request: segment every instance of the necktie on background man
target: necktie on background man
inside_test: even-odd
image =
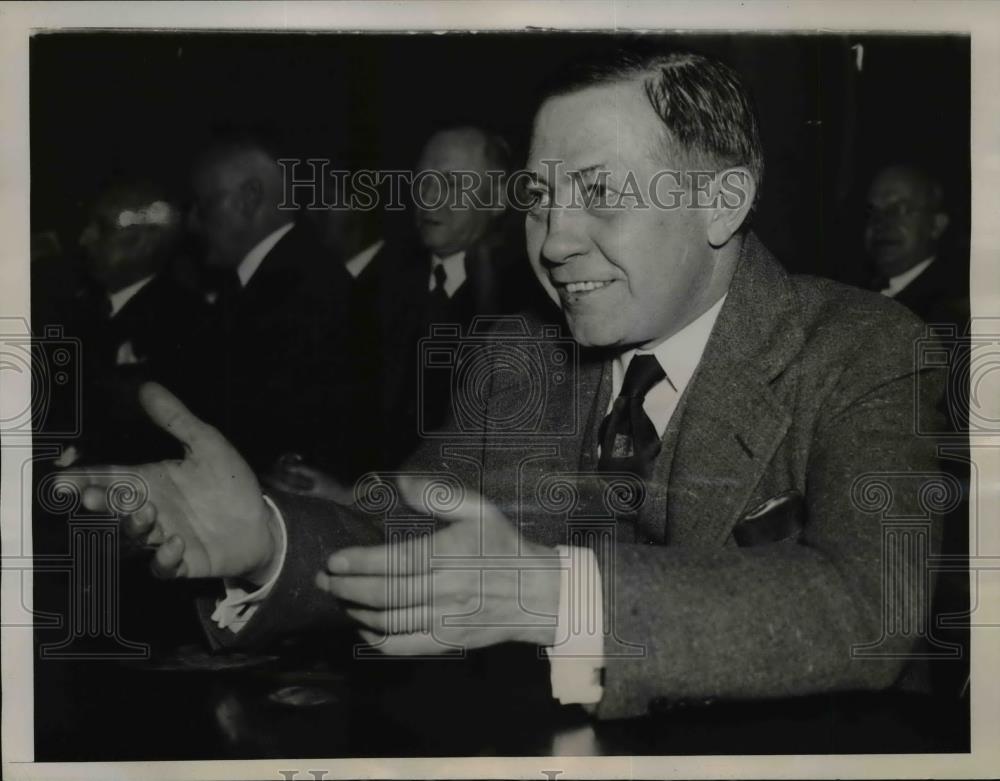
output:
[[[443,265],[438,264],[433,269],[434,285],[431,291],[428,313],[428,323],[446,322],[449,318],[450,306],[450,300],[445,287],[447,279],[447,273]]]
[[[657,384],[666,378],[666,373],[654,355],[634,355],[625,374],[621,390],[614,402],[611,411],[602,422],[599,434],[601,448],[599,471],[631,472],[645,479],[652,474],[654,461],[661,448],[661,439],[652,422],[643,408],[643,402],[648,392]]]

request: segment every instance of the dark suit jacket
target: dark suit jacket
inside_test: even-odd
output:
[[[359,458],[357,473],[395,467],[418,445],[422,429],[439,426],[446,415],[447,388],[420,383],[428,377],[422,373],[420,342],[429,336],[433,324],[452,324],[465,333],[474,317],[509,314],[522,309],[533,293],[543,295],[524,255],[513,250],[497,236],[489,236],[471,247],[465,255],[466,280],[450,299],[446,312],[435,311],[429,287],[431,256],[425,249],[402,238],[389,239],[354,283],[352,295],[352,347],[357,385],[355,389],[356,408],[364,411],[356,417],[361,425],[352,438],[364,455]]]
[[[143,381],[154,380],[171,389],[198,414],[204,413],[206,358],[205,332],[209,315],[204,301],[196,291],[175,281],[168,272],[163,272],[146,284],[110,320],[105,310],[109,305],[102,291],[76,298],[70,318],[70,335],[80,339],[81,367],[81,450],[84,460],[93,463],[140,463],[183,454],[176,442],[153,425],[138,405],[138,387]],[[118,354],[122,347],[132,362],[118,363]]]
[[[256,469],[268,469],[282,452],[296,452],[335,471],[342,452],[340,422],[351,413],[344,392],[346,367],[344,337],[347,320],[349,275],[338,260],[329,256],[306,229],[297,226],[287,233],[266,256],[244,289],[230,296],[220,296],[216,303],[216,361],[214,383],[218,390],[216,407],[210,418],[232,440]]]
[[[952,324],[958,328],[958,336],[965,332],[965,324],[969,317],[969,270],[968,263],[955,263],[951,258],[939,256],[919,275],[893,298],[907,307],[927,323]]]
[[[914,341],[923,333],[919,323],[901,307],[880,296],[819,279],[789,276],[751,234],[701,363],[667,429],[653,476],[637,495],[645,498],[636,512],[621,495],[607,494],[605,478],[595,476],[597,431],[610,397],[610,365],[602,356],[581,354],[574,373],[550,376],[544,388],[500,370],[486,381],[481,424],[450,440],[428,440],[411,461],[414,471],[451,474],[492,501],[531,538],[546,544],[595,543],[605,584],[605,611],[614,630],[606,639],[606,679],[599,717],[630,717],[679,699],[778,697],[826,691],[888,687],[898,678],[913,637],[883,630],[884,616],[917,599],[924,577],[886,564],[894,540],[882,510],[897,518],[915,518],[924,549],[938,549],[939,518],[921,505],[921,490],[938,474],[932,443],[914,434],[914,398],[932,408],[941,389],[938,374],[914,371]],[[208,627],[216,643],[249,643],[311,623],[344,624],[336,603],[310,586],[329,551],[379,527],[383,517],[337,507],[308,506],[300,501],[279,499],[289,528],[293,552],[270,597],[240,636]],[[511,436],[505,426],[515,411],[540,402],[545,410],[531,432]],[[800,495],[785,517],[751,520],[755,510],[774,496]],[[878,651],[872,659],[851,652],[864,644]],[[610,527],[616,544],[599,543]]]

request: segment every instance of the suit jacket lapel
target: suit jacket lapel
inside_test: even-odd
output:
[[[303,258],[303,242],[300,233],[302,229],[296,226],[280,239],[263,259],[257,269],[244,288],[240,297],[239,307],[255,311],[262,301],[282,301],[287,292],[297,284],[301,276],[300,267],[307,258]]]
[[[688,387],[682,415],[674,429],[676,440],[667,500],[668,539],[671,544],[718,546],[725,541],[791,424],[791,417],[768,385],[783,370],[804,341],[796,304],[786,273],[752,233],[745,240],[741,258],[726,301],[708,343],[701,364]]]

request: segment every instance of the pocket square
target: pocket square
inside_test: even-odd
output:
[[[793,489],[771,497],[744,515],[734,529],[733,535],[739,547],[747,547],[796,539],[803,528],[805,508],[803,494]]]

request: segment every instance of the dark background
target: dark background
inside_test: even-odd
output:
[[[145,32],[141,33],[39,33],[32,38],[30,79],[32,232],[56,231],[64,248],[72,248],[83,225],[83,207],[103,180],[115,173],[133,173],[164,179],[182,192],[191,156],[214,131],[248,128],[274,140],[281,155],[328,157],[338,166],[411,168],[423,142],[436,126],[453,121],[473,121],[504,133],[514,143],[517,165],[522,164],[536,84],[555,67],[610,35],[533,32],[429,35]],[[720,56],[743,73],[757,99],[768,167],[756,230],[788,268],[856,282],[861,276],[860,213],[871,168],[886,161],[916,160],[942,176],[953,213],[949,241],[961,256],[968,248],[970,69],[967,36],[755,34],[663,35],[668,43]]]

